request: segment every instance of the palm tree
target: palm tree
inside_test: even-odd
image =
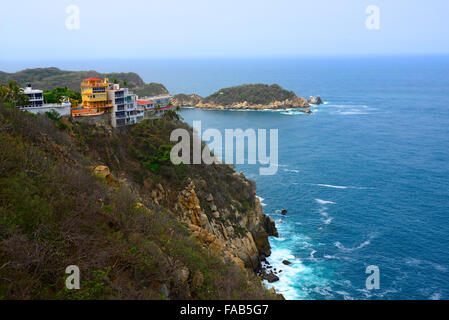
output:
[[[0,89],[0,98],[5,102],[13,104],[19,106],[23,106],[28,104],[29,100],[28,96],[23,93],[21,88],[19,86],[14,80],[10,80],[7,87],[2,85]]]

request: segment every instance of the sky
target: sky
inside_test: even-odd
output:
[[[4,61],[12,60],[67,59],[102,59],[220,57],[248,57],[325,55],[449,54],[449,1],[443,0],[264,0],[165,0],[161,1],[147,0],[108,1],[98,0],[15,0],[2,1],[0,19],[0,59]],[[366,10],[375,6],[377,12]]]

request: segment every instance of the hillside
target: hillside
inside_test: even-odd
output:
[[[73,90],[80,91],[80,85],[83,79],[91,77],[103,78],[107,77],[111,82],[117,80],[121,85],[126,80],[126,84],[129,88],[133,88],[146,85],[137,73],[109,73],[105,74],[94,71],[66,71],[51,67],[52,68],[45,68],[27,69],[14,73],[10,73],[0,72],[0,84],[6,84],[10,80],[14,80],[22,86],[29,84],[36,88],[51,90],[59,86],[66,86]]]
[[[174,97],[174,104],[194,106],[200,108],[227,109],[275,109],[298,108],[307,108],[311,105],[305,99],[297,96],[294,92],[286,90],[276,84],[271,85],[261,84],[248,84],[222,89],[205,98],[195,95],[191,95],[179,94]]]
[[[165,87],[165,86],[159,83],[148,83],[150,84],[145,84],[136,88],[132,89],[134,90],[132,91],[140,97],[150,96],[154,96],[166,94],[169,94],[169,92]]]
[[[155,122],[150,121],[122,130],[114,130],[105,126],[94,126],[43,115],[36,116],[8,107],[0,106],[0,273],[0,299],[272,299],[277,297],[262,287],[260,280],[254,274],[264,256],[270,253],[268,235],[277,235],[273,221],[264,214],[255,193],[255,184],[226,165],[172,165],[167,155],[173,143],[169,141],[170,132],[179,126],[191,130],[186,124],[165,117]],[[81,290],[69,291],[64,287],[65,267],[76,264],[81,270]]]

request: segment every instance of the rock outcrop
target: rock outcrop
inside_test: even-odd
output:
[[[176,206],[177,211],[180,213],[182,221],[186,223],[192,233],[205,247],[222,256],[231,260],[241,266],[255,270],[260,266],[261,257],[270,255],[270,245],[268,240],[268,236],[278,236],[274,221],[263,213],[261,204],[257,198],[255,198],[255,208],[246,212],[245,214],[240,213],[236,210],[231,213],[229,209],[218,209],[214,203],[213,196],[208,194],[206,200],[213,211],[211,215],[207,215],[201,205],[195,190],[195,184],[191,182],[180,192]],[[235,220],[239,221],[239,226],[232,223],[229,217],[233,215]]]
[[[323,102],[320,96],[319,95],[317,96],[310,96],[308,100],[307,100],[309,104],[319,105],[324,103]]]
[[[172,99],[172,104],[178,106],[194,106],[200,103],[203,99],[204,98],[200,96],[195,94],[188,94],[190,95],[182,94],[176,94]]]

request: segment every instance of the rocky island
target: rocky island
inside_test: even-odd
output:
[[[248,109],[252,110],[275,109],[302,109],[303,112],[310,113],[310,104],[318,101],[319,97],[311,97],[309,101],[299,96],[293,92],[284,89],[277,84],[270,85],[264,84],[247,84],[223,89],[222,89],[204,98],[195,94],[188,95],[184,94],[176,94],[173,99],[173,104],[181,106],[192,106],[198,108],[219,109],[223,110],[230,109]]]

